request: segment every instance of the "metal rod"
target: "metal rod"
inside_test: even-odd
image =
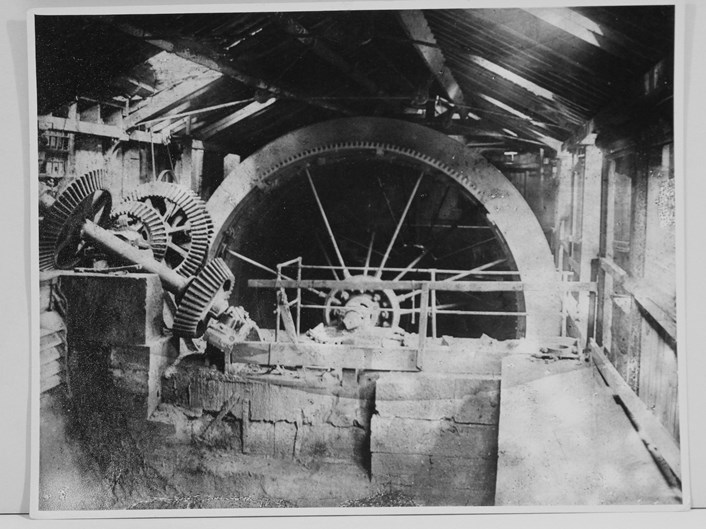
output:
[[[157,274],[166,290],[179,298],[188,284],[189,279],[180,275],[163,263],[155,260],[148,254],[123,241],[110,232],[102,228],[90,220],[85,220],[81,232],[82,237],[92,242],[99,247],[123,261],[127,261],[133,264],[139,265],[147,272]]]
[[[394,223],[397,223],[397,219],[396,219],[390,203],[384,188],[380,179],[379,175],[376,175],[377,181],[379,186],[381,190],[389,212]]]
[[[338,268],[334,267],[328,254],[326,251],[324,246],[319,237],[317,235],[316,239],[322,252],[327,264],[333,275],[335,280],[341,280],[337,272]],[[299,273],[301,273],[301,265],[298,269]]]
[[[427,286],[431,289],[442,291],[469,292],[503,292],[544,291],[583,292],[596,290],[596,282],[564,282],[560,281],[548,282],[500,281],[429,281],[411,280],[403,281],[373,280],[349,280],[339,281],[323,279],[305,279],[298,281],[287,279],[282,280],[252,279],[247,282],[251,287],[264,288],[291,288],[354,289],[359,291],[388,289],[397,290],[418,290]]]
[[[480,271],[473,274],[474,275],[496,275],[500,276],[511,275],[520,275],[520,271]],[[319,270],[334,269],[341,269],[342,267],[338,265],[302,265],[303,269]],[[468,270],[446,269],[435,269],[437,274],[455,274],[468,272]],[[397,267],[386,267],[384,271],[393,272],[399,272],[405,270],[405,268]],[[431,269],[425,268],[418,268],[409,270],[410,272],[425,273],[429,273]],[[365,266],[348,266],[348,269],[352,271],[365,270]]]
[[[374,229],[371,235],[370,245],[369,243],[369,245],[365,263],[363,270],[363,275],[367,275],[369,269],[374,243],[376,233]]]
[[[423,171],[416,182],[401,216],[398,222],[394,233],[376,273],[374,277],[380,278],[383,270],[393,246],[395,243],[408,212],[424,175]]]
[[[278,276],[280,275],[277,271],[243,255],[231,249],[227,249],[226,252],[254,266]],[[326,298],[327,294],[318,290],[314,288],[304,287],[308,290],[318,295],[319,297]],[[293,279],[281,273],[281,277],[285,280],[294,281]],[[298,287],[290,287],[293,288],[300,288]]]
[[[392,280],[396,281],[400,279],[410,271],[417,264],[430,252],[430,248],[427,248],[404,269]]]
[[[493,238],[486,239],[468,246],[462,248],[449,253],[445,255],[438,258],[437,261],[440,261],[449,257],[453,256],[481,245],[490,242],[497,240],[493,236]]]
[[[450,191],[451,187],[450,185],[447,185],[441,200],[440,201],[437,209],[432,219],[432,222],[426,227],[428,228],[425,236],[425,240],[429,240],[431,236],[433,230],[436,226],[436,222],[438,219],[444,204]],[[417,227],[422,225],[413,225],[413,227]]]
[[[328,220],[324,209],[317,192],[311,176],[310,171],[306,168],[306,175],[312,190],[315,199],[325,225],[330,239],[338,259],[343,269],[344,278],[350,277],[350,273],[346,266]]]
[[[462,273],[457,274],[451,277],[445,279],[445,281],[454,281],[483,270],[501,263],[505,261],[505,259],[498,259],[498,260],[479,266]]]

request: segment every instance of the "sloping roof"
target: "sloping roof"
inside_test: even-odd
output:
[[[141,15],[102,17],[38,17],[37,29],[39,113],[46,112],[78,95],[105,100],[129,100],[131,113],[162,94],[161,103],[149,117],[151,127],[170,125],[169,132],[182,135],[186,129],[194,137],[232,146],[233,151],[244,155],[290,130],[328,118],[347,115],[380,115],[417,121],[473,141],[528,148],[556,148],[603,108],[631,98],[636,84],[655,63],[673,54],[674,12],[672,6],[431,10],[412,14],[422,21],[421,32],[410,31],[408,18],[394,11],[282,13],[233,13]],[[181,93],[170,83],[159,84],[160,74],[150,61],[160,52],[177,56],[205,70],[217,71],[222,76],[192,92]],[[158,124],[154,119],[237,101],[242,102]],[[460,94],[450,95],[451,85],[459,87]],[[176,98],[165,106],[170,92]],[[274,95],[275,103],[262,104]],[[130,123],[138,127],[146,118]]]

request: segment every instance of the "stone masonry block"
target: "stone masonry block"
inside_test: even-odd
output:
[[[432,421],[428,420],[393,418],[386,418],[375,415],[371,420],[371,452],[378,452],[437,455],[470,458],[497,458],[497,427],[488,425],[475,425],[457,424],[449,420]]]
[[[77,342],[87,342],[116,345],[136,345],[147,344],[157,338],[161,337],[163,324],[162,318],[163,290],[158,276],[151,274],[137,274],[115,275],[91,273],[68,273],[61,278],[61,287],[67,298],[67,338],[70,346]]]
[[[460,375],[430,374],[422,373],[388,373],[380,377],[377,383],[375,407],[378,414],[382,417],[391,418],[398,417],[403,418],[436,420],[445,419],[453,419],[456,423],[493,425],[498,423],[499,409],[500,380]]]

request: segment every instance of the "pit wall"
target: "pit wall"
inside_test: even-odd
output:
[[[482,352],[474,355],[471,347],[467,352],[479,369],[477,374],[355,372],[351,370],[289,370],[274,374],[257,373],[259,368],[244,368],[239,375],[225,374],[202,366],[183,364],[167,372],[162,384],[163,404],[152,419],[175,425],[177,438],[186,443],[204,441],[215,446],[227,446],[235,452],[300,462],[305,465],[328,463],[358,466],[367,472],[373,486],[380,489],[397,491],[421,505],[494,505],[500,392],[500,362],[505,355]]]

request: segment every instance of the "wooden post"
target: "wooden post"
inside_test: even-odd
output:
[[[419,336],[417,358],[417,368],[422,371],[424,359],[424,353],[426,344],[428,319],[429,315],[428,313],[429,305],[429,284],[424,284],[421,290],[420,309]]]
[[[432,338],[437,338],[437,330],[436,297],[436,289],[430,291],[431,300]],[[431,270],[431,280],[436,282],[436,270]]]

